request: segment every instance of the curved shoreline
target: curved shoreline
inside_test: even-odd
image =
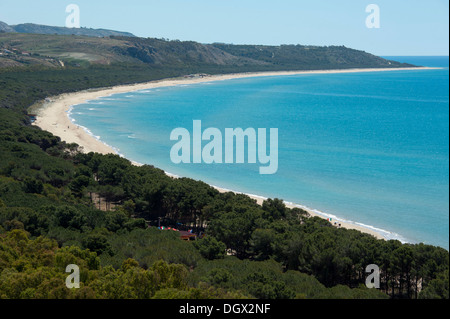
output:
[[[417,67],[419,68],[366,69],[327,70],[309,71],[295,71],[248,73],[243,73],[192,78],[178,78],[128,85],[123,85],[106,88],[94,89],[64,94],[48,98],[38,106],[31,106],[36,109],[37,119],[33,124],[60,137],[62,141],[69,143],[76,143],[81,147],[83,152],[95,152],[103,154],[119,154],[118,150],[102,141],[91,133],[88,128],[77,125],[74,120],[69,117],[74,106],[99,98],[117,94],[164,87],[176,86],[182,84],[193,84],[235,79],[268,76],[278,76],[320,74],[353,73],[370,72],[439,69],[433,68]],[[400,235],[374,227],[351,221],[347,221],[335,216],[298,204],[285,202],[286,206],[290,208],[300,208],[306,211],[311,215],[326,219],[331,218],[344,228],[357,230],[371,235],[379,239],[396,239],[404,241]],[[267,198],[257,195],[245,194],[261,204]],[[241,193],[212,185],[211,186],[222,192],[228,192]],[[178,177],[167,172],[165,173],[172,177]],[[142,164],[131,161],[136,165]]]

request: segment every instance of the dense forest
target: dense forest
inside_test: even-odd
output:
[[[128,63],[113,63],[109,65],[91,64],[87,66],[55,68],[38,65],[0,69],[0,298],[190,298],[194,299],[219,298],[251,298],[274,299],[309,298],[448,298],[449,252],[443,248],[422,244],[403,244],[398,241],[378,240],[370,235],[353,230],[335,228],[328,221],[310,216],[302,209],[288,209],[280,199],[268,199],[260,206],[248,196],[219,192],[205,183],[186,178],[174,179],[149,164],[138,168],[120,156],[81,153],[77,145],[67,144],[51,134],[31,125],[27,110],[31,105],[49,96],[91,88],[146,81],[184,75],[186,71],[219,73],[223,71],[222,66],[180,67],[173,65],[140,65]],[[65,266],[76,263],[81,269],[81,288],[69,290],[65,285]],[[369,264],[377,264],[381,270],[380,289],[365,288],[366,268]],[[183,241],[173,228],[202,233],[204,238],[193,241]],[[253,66],[248,69],[241,65],[239,71],[252,70]]]

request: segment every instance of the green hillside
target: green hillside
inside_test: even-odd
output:
[[[110,65],[116,63],[125,63],[155,67],[161,66],[189,70],[193,68],[214,73],[278,70],[302,70],[325,69],[405,67],[409,65],[383,59],[365,52],[347,48],[341,46],[321,47],[293,45],[275,46],[252,46],[216,44],[202,44],[195,42],[168,41],[163,39],[112,36],[99,38],[83,36],[51,35],[12,33],[0,33],[0,67],[39,65],[52,66],[56,68],[69,66],[78,67],[94,64]]]
[[[117,31],[104,29],[80,28],[71,28],[63,27],[51,26],[29,23],[14,25],[9,25],[1,21],[0,22],[0,32],[23,33],[37,34],[64,35],[74,35],[96,37],[121,36],[134,36],[133,34],[126,32]]]

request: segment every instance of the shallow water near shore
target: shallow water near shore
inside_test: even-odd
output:
[[[402,57],[403,61],[428,66],[441,66],[445,69],[337,74],[314,74],[249,78],[152,89],[113,95],[74,106],[70,115],[76,124],[89,128],[90,133],[118,150],[123,156],[140,163],[150,164],[177,175],[202,180],[210,184],[237,191],[267,197],[276,197],[312,208],[327,216],[361,224],[378,231],[386,237],[409,242],[423,242],[448,248],[449,222],[449,98],[448,57],[439,59]],[[170,140],[171,131],[180,126],[192,132],[193,120],[201,120],[203,129],[214,127],[224,132],[225,128],[279,128],[279,169],[275,175],[259,175],[260,164],[172,164],[169,151],[175,142]]]

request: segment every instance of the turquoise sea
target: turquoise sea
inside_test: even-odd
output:
[[[422,242],[449,248],[449,57],[388,57],[392,59],[424,66],[443,67],[437,70],[425,70],[258,77],[144,90],[100,98],[75,107],[69,112],[73,121],[104,142],[116,148],[120,154],[136,162],[150,164],[177,175],[202,180],[210,184],[237,191],[272,198],[276,197],[314,209],[326,216],[356,223],[377,230],[389,239],[394,238],[406,242]],[[279,168],[275,175],[259,175],[259,164],[172,164],[169,151],[176,142],[169,140],[172,129],[183,127],[192,132],[193,120],[201,120],[203,129],[214,127],[224,132],[225,128],[278,128]]]

